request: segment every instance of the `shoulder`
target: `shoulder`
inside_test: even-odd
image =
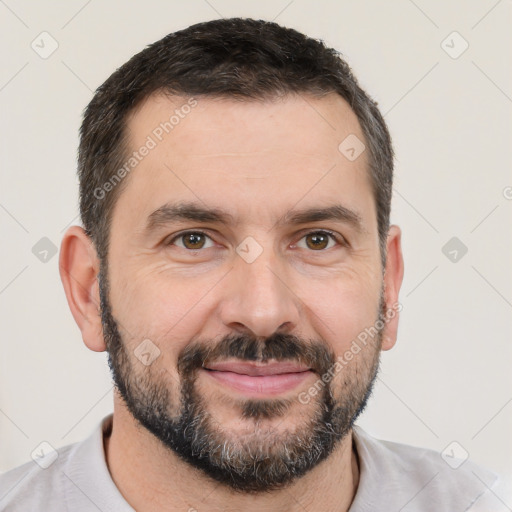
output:
[[[66,486],[66,466],[79,443],[75,443],[56,450],[51,450],[43,456],[26,463],[0,475],[0,510],[7,512],[31,510],[38,511],[43,501],[50,510],[65,510],[62,506],[63,497]]]
[[[357,450],[360,467],[360,481],[354,502],[354,511],[377,509],[385,503],[385,509],[416,511],[436,510],[437,512],[459,510],[472,510],[474,505],[491,493],[490,489],[496,484],[498,477],[490,471],[475,464],[469,460],[456,458],[456,450],[443,453],[428,449],[373,438],[360,427],[355,426],[353,430],[354,444]]]
[[[133,511],[122,496],[111,478],[106,462],[103,442],[104,436],[109,434],[112,424],[112,414],[103,419],[90,436],[82,441],[55,450],[45,449],[39,458],[37,451],[34,460],[0,475],[0,511],[5,512],[34,512],[50,510],[54,512],[72,511],[77,512],[83,510],[100,509],[104,512]]]

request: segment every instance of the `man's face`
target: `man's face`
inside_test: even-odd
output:
[[[152,96],[127,121],[131,152],[148,143],[148,135],[156,143],[126,179],[112,216],[108,266],[103,265],[101,283],[103,329],[117,385],[132,415],[175,453],[214,478],[240,491],[258,491],[278,488],[311,469],[333,451],[365,404],[378,368],[381,335],[374,336],[348,363],[343,357],[359,334],[376,323],[383,308],[383,285],[375,206],[368,174],[366,151],[352,162],[337,147],[351,133],[364,140],[358,121],[346,102],[334,94],[324,98],[294,97],[266,103],[199,98],[193,108],[182,109],[188,99]],[[169,133],[154,130],[177,110],[183,114]],[[337,358],[345,364],[334,367]]]

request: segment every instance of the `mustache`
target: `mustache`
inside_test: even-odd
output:
[[[296,362],[307,366],[320,375],[325,374],[335,363],[336,357],[334,353],[326,343],[320,340],[305,340],[295,335],[276,333],[264,340],[248,335],[227,335],[214,345],[213,342],[197,341],[185,346],[178,356],[178,372],[184,376],[190,376],[207,363],[222,361],[233,358],[242,361],[260,362],[264,363],[270,360]]]

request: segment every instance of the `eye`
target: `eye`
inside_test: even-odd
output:
[[[327,231],[314,231],[307,234],[303,237],[300,240],[296,245],[299,247],[313,250],[314,251],[320,251],[331,248],[337,244],[343,245],[337,238],[335,234]]]
[[[179,247],[190,250],[195,250],[208,248],[214,246],[213,241],[206,233],[199,231],[191,231],[183,233],[176,236],[169,241],[167,245],[176,245]]]

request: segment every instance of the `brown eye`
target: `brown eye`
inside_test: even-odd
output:
[[[185,247],[189,249],[199,249],[203,247],[205,243],[204,235],[197,233],[188,233],[190,234],[183,235],[182,239]]]
[[[316,250],[321,249],[325,249],[329,243],[329,239],[328,235],[320,233],[313,233],[315,234],[310,234],[306,236],[306,243],[309,248]]]
[[[325,249],[329,249],[338,243],[335,235],[325,231],[314,231],[316,232],[311,232],[305,235],[297,245],[300,247],[308,249],[315,251],[321,251]]]
[[[172,240],[171,239],[170,245],[176,245],[185,249],[194,250],[202,249],[207,248],[212,246],[213,244],[209,236],[204,233],[200,232],[187,232],[179,235]]]

